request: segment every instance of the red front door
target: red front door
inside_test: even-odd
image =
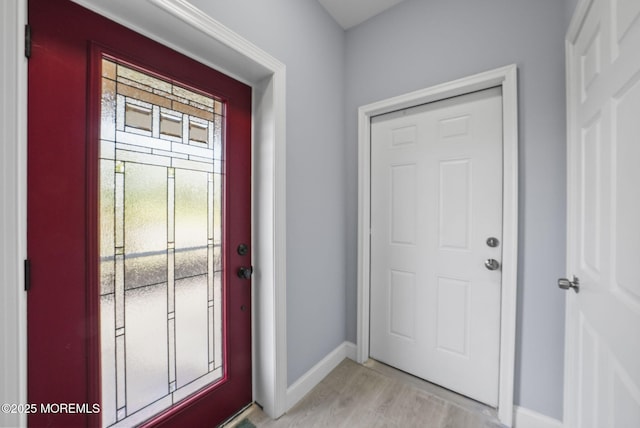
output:
[[[29,426],[98,426],[150,424],[156,426],[215,426],[251,401],[250,280],[236,274],[241,267],[250,266],[251,88],[66,0],[29,0],[29,15],[32,37],[32,55],[29,62],[28,199],[28,251],[31,262],[31,288],[28,295],[28,401],[32,405]]]

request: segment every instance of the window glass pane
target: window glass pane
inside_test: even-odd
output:
[[[224,176],[222,170],[224,106],[219,100],[104,58],[102,66],[100,173],[100,274],[103,422],[105,426],[138,424],[222,377],[223,372],[222,279],[222,193]]]
[[[100,160],[102,190],[100,196],[100,216],[101,220],[100,247],[101,295],[113,293],[114,289],[115,275],[115,245],[114,226],[115,202],[114,198],[115,182],[114,161],[110,160]]]
[[[175,285],[176,313],[176,351],[177,373],[177,387],[179,388],[207,374],[209,365],[208,334],[207,275],[198,275],[188,278],[177,280]]]
[[[208,230],[208,216],[213,217],[209,211],[208,176],[207,172],[176,169],[175,174],[175,190],[176,194],[175,201],[175,260],[176,278],[183,278],[206,274],[208,270],[207,258]]]
[[[155,284],[167,282],[167,168],[149,165],[139,164],[131,162],[126,164],[124,185],[125,199],[124,205],[125,255],[125,267],[126,289],[130,289]]]
[[[169,391],[168,377],[167,328],[167,313],[166,284],[160,284],[145,287],[141,287],[127,291],[125,295],[126,303],[126,313],[125,335],[126,357],[127,413],[133,413],[145,407],[149,404],[167,395]]]

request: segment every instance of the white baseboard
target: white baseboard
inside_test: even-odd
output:
[[[345,341],[303,375],[293,384],[287,388],[286,396],[287,411],[296,404],[309,392],[317,385],[341,362],[346,358],[356,360],[356,345],[350,342]]]
[[[529,409],[517,406],[514,406],[514,421],[513,428],[562,428],[564,424],[560,421],[541,414]]]

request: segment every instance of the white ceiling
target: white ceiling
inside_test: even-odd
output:
[[[318,0],[331,15],[345,30],[357,25],[382,12],[394,6],[404,0]]]

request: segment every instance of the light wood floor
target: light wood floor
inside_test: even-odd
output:
[[[309,427],[409,427],[432,428],[495,428],[504,427],[497,421],[496,411],[476,402],[372,360],[362,366],[347,359],[335,368],[325,379],[286,414],[276,420],[271,420],[258,406],[254,405],[229,424],[229,428],[246,419],[259,428]]]

